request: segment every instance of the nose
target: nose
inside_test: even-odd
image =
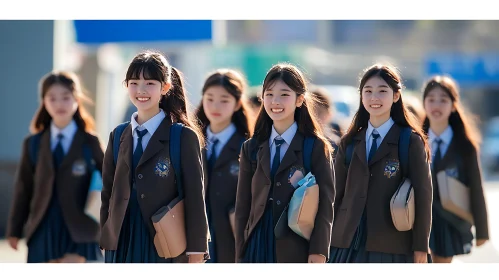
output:
[[[273,96],[272,100],[272,104],[280,104],[280,96]]]
[[[139,84],[139,86],[137,88],[138,93],[139,93],[141,94],[146,93],[145,86],[144,84]]]

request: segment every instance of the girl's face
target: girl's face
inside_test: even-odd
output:
[[[203,107],[206,115],[211,125],[222,125],[229,124],[231,120],[233,113],[240,109],[241,105],[234,96],[229,93],[224,87],[220,86],[212,86],[207,89],[203,95],[202,100]]]
[[[43,101],[45,108],[56,124],[61,125],[67,125],[72,119],[74,115],[78,108],[78,103],[74,95],[71,90],[64,86],[60,84],[55,84],[49,87],[43,99]]]
[[[137,109],[139,113],[153,113],[159,110],[159,103],[162,96],[166,94],[171,86],[170,83],[163,84],[159,81],[155,80],[145,80],[142,72],[139,79],[132,79],[128,81],[127,88],[130,100],[134,104]]]
[[[439,87],[434,87],[427,95],[424,100],[424,108],[426,112],[428,118],[431,124],[447,123],[450,116],[454,109],[453,103],[450,97],[443,89]]]
[[[397,102],[400,97],[400,93],[394,94],[393,90],[382,78],[378,76],[374,76],[367,81],[362,89],[362,103],[364,107],[370,115],[370,118],[382,119],[386,119],[386,120],[390,117],[391,107],[393,103]]]
[[[281,80],[278,80],[270,87],[263,93],[263,99],[264,107],[267,113],[274,122],[292,123],[294,121],[294,117],[295,109],[303,104],[304,100],[304,94],[299,95],[295,92]]]

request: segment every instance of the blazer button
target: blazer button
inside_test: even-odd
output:
[[[219,178],[220,177],[222,176],[221,172],[217,172],[216,174]]]
[[[144,199],[145,198],[145,194],[141,194],[141,198]]]
[[[277,181],[276,186],[281,186],[281,184],[282,183],[278,182]]]
[[[219,196],[220,196],[220,192],[216,192],[216,195]]]
[[[138,174],[138,179],[142,179],[143,177],[143,175],[142,174]]]
[[[281,203],[280,200],[277,200],[276,203],[278,205],[282,204]]]

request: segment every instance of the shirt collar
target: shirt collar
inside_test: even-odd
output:
[[[394,123],[393,119],[390,117],[387,121],[380,126],[381,127],[375,128],[374,128],[369,120],[368,125],[366,136],[368,139],[371,135],[374,129],[376,129],[382,140],[385,137]]]
[[[163,120],[166,116],[166,115],[162,109],[160,109],[160,112],[156,115],[141,125],[139,125],[136,119],[139,113],[135,112],[134,112],[131,117],[132,135],[137,130],[135,129],[140,128],[139,130],[147,129],[148,133],[153,134],[157,129]]]
[[[451,141],[453,136],[453,131],[450,125],[442,132],[443,133],[439,136],[437,136],[435,132],[430,128],[428,132],[428,137],[430,144],[433,143],[434,140],[439,138],[440,140],[441,138],[442,142],[448,145]]]
[[[236,131],[236,127],[232,122],[230,125],[220,132],[218,133],[213,133],[209,125],[208,126],[206,130],[207,137],[208,141],[212,142],[213,137],[214,138],[218,139],[219,143],[223,146],[229,141],[232,136]]]
[[[53,121],[52,119],[50,127],[51,132],[51,136],[52,140],[57,141],[58,141],[57,135],[61,133],[64,137],[64,139],[71,139],[73,135],[74,135],[78,128],[73,118],[70,123],[65,127],[61,129],[57,127]]]
[[[269,146],[272,146],[272,144],[277,136],[280,136],[289,146],[297,131],[298,127],[296,122],[295,122],[281,135],[278,134],[274,127],[274,125],[272,125],[272,129],[270,138],[269,139]]]

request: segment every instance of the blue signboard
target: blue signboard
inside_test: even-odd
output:
[[[180,41],[182,42],[193,41],[210,41],[212,38],[212,20],[73,20],[76,34],[76,39],[77,43],[90,44],[134,42]]]
[[[442,54],[434,54],[427,57],[424,66],[425,75],[428,76],[439,74],[447,74],[451,76],[462,86],[474,86],[499,85],[499,53],[478,53],[476,54],[448,53]]]

